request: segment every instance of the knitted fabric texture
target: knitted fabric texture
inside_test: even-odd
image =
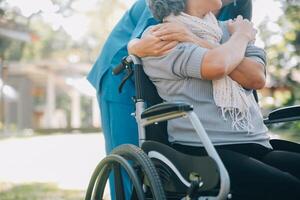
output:
[[[249,107],[254,106],[259,112],[259,108],[252,95],[246,93],[245,89],[239,84],[233,80],[229,76],[225,76],[225,77],[218,80],[212,80],[213,88],[213,95],[215,103],[220,109],[224,120],[226,120],[226,114],[228,114],[232,120],[232,128],[239,130],[245,130],[249,131],[252,127],[250,111]],[[185,25],[193,33],[200,38],[205,40],[214,44],[220,44],[221,39],[223,34],[221,29],[216,18],[213,13],[209,13],[202,18],[192,16],[182,12],[182,13],[176,16],[174,15],[170,15],[164,19],[164,22],[172,22],[181,23]]]

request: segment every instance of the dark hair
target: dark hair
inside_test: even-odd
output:
[[[186,6],[186,0],[148,0],[149,4],[149,7],[154,17],[155,18],[160,21],[164,20],[163,19],[171,14],[178,15],[179,13],[184,11]]]

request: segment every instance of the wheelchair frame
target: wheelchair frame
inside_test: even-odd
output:
[[[161,103],[146,109],[145,108],[142,91],[139,84],[136,84],[136,91],[135,104],[136,110],[133,114],[136,119],[138,125],[139,139],[139,147],[141,147],[146,140],[146,134],[145,127],[149,125],[177,118],[186,117],[190,120],[207,153],[216,163],[218,167],[220,176],[220,186],[218,196],[206,196],[198,197],[199,200],[220,200],[230,198],[230,179],[227,171],[214,146],[210,140],[202,124],[197,116],[193,111],[193,107],[188,104],[180,102],[166,103]],[[267,124],[291,121],[300,120],[300,106],[292,106],[284,108],[278,109],[269,114],[268,118],[264,119],[264,123]],[[141,60],[138,57],[131,55],[125,57],[120,65],[114,69],[113,74],[118,74],[125,69],[127,69],[128,74],[121,84],[121,88],[133,73],[131,66],[132,64],[135,71],[134,75],[137,82],[141,79],[141,73],[143,72]],[[103,183],[102,186],[99,177],[101,173],[101,167],[104,167],[110,163],[101,162],[93,174],[86,197],[86,200],[95,199],[93,193],[97,193],[97,188],[100,187],[100,194],[103,194]],[[155,151],[150,151],[147,156],[151,159],[155,159],[159,160],[171,168],[171,169],[185,186],[189,188],[192,184],[185,179],[181,173],[169,159],[160,153]],[[106,160],[112,159],[110,158],[115,156],[115,159],[120,160],[121,165],[127,169],[127,172],[133,181],[135,188],[139,183],[136,179],[137,174],[130,170],[118,151],[112,151],[112,154],[107,156]],[[143,199],[141,192],[141,187],[136,190],[138,199]],[[115,176],[121,177],[119,169],[115,170]],[[122,185],[122,180],[121,183],[117,183],[116,187],[120,188]],[[147,162],[151,169],[155,166]],[[162,183],[157,183],[156,186],[160,187]],[[145,160],[150,161],[144,155],[143,156]],[[156,172],[152,172],[154,176],[157,176]],[[199,187],[201,187],[201,183],[200,181]],[[106,174],[106,179],[109,177]]]

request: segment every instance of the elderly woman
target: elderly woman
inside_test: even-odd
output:
[[[221,8],[221,0],[150,0],[149,5],[154,16],[165,23],[178,23],[178,26],[185,26],[189,34],[186,40],[177,42],[175,47],[160,56],[150,56],[142,58],[145,71],[155,85],[160,96],[167,101],[183,101],[192,104],[195,111],[212,141],[215,145],[231,177],[233,199],[290,199],[300,199],[300,153],[285,151],[280,151],[273,149],[269,142],[269,137],[258,107],[250,90],[263,88],[265,81],[265,54],[263,50],[254,46],[251,42],[255,39],[256,31],[251,23],[240,16],[234,21],[223,22],[217,22],[213,12]],[[195,155],[203,155],[205,151],[193,128],[187,119],[177,119],[169,121],[168,126],[169,140],[176,150]],[[150,27],[144,33],[142,38],[156,36],[165,41],[163,31],[156,27]]]

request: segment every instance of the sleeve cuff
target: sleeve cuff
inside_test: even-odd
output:
[[[202,78],[201,73],[202,62],[205,54],[206,54],[207,51],[208,50],[197,46],[198,47],[194,47],[196,48],[192,50],[188,61],[187,62],[187,75],[190,77],[198,78],[200,79]]]
[[[249,58],[263,65],[264,67],[265,65],[265,64],[264,60],[258,57],[254,56],[250,56],[247,58]]]
[[[247,50],[246,48],[245,56],[248,57],[255,57],[261,60],[258,62],[262,61],[264,63],[261,63],[265,66],[267,61],[266,60],[266,54],[264,50],[253,45],[248,45]]]

